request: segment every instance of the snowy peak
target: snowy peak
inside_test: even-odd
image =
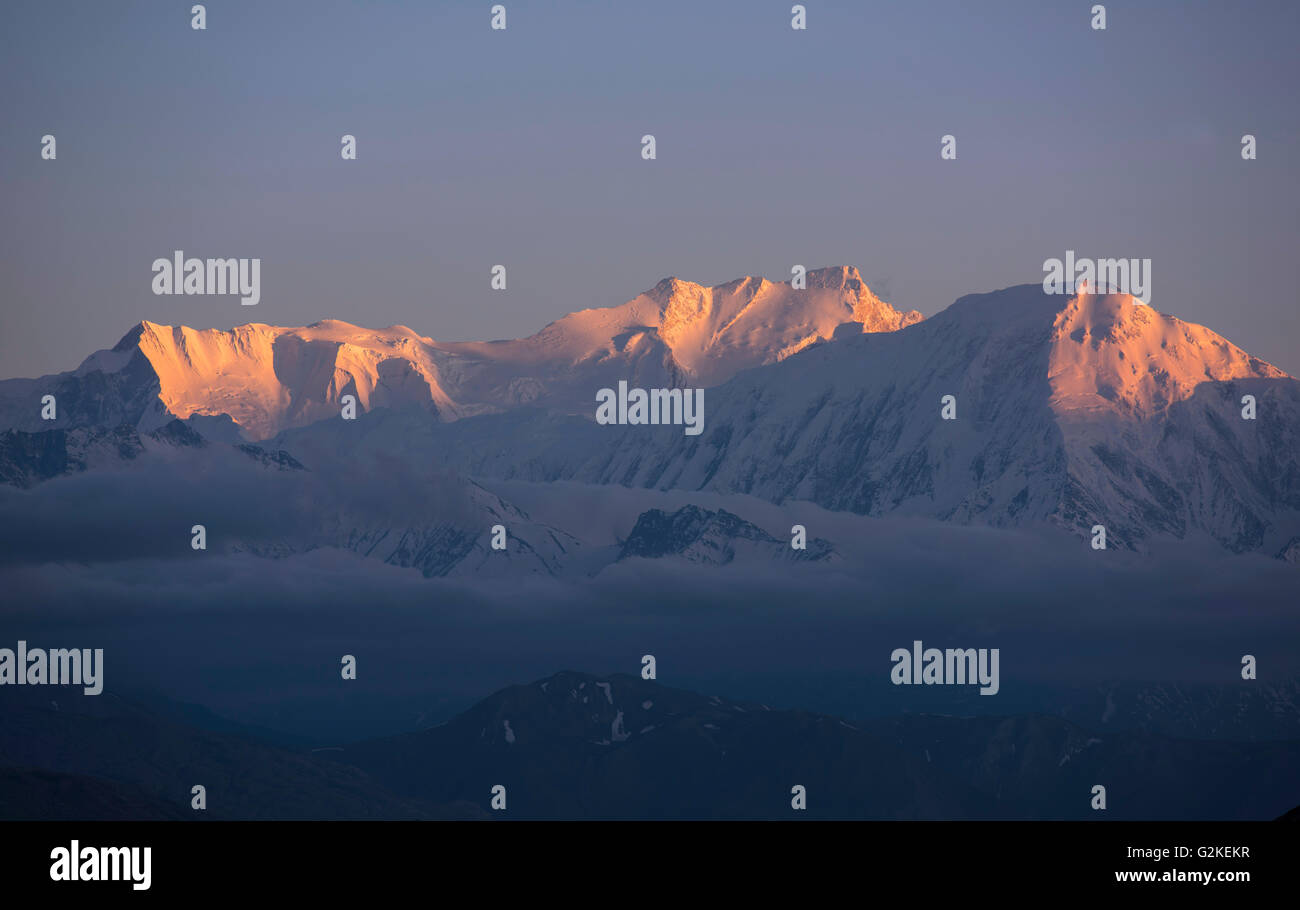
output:
[[[0,381],[0,429],[45,430],[36,404],[45,392],[55,393],[68,426],[133,424],[146,433],[172,419],[229,417],[248,440],[265,439],[285,430],[340,416],[346,395],[354,398],[359,413],[379,408],[416,408],[445,421],[524,406],[591,416],[595,391],[625,380],[635,387],[712,386],[726,381],[739,371],[776,362],[838,334],[892,331],[920,320],[919,312],[902,314],[872,294],[851,266],[807,272],[807,290],[750,276],[710,288],[671,276],[623,305],[572,312],[529,337],[508,341],[441,343],[400,324],[376,330],[329,318],[299,328],[252,323],[221,331],[140,321],[113,348],[90,355],[75,372],[33,380]]]
[[[808,289],[840,290],[856,293],[864,292],[875,299],[863,281],[859,272],[856,267],[848,266],[835,266],[807,271],[806,277],[806,285]]]
[[[672,307],[673,301],[679,301],[710,290],[706,287],[674,276],[670,276],[661,280],[651,289],[644,294],[660,304],[661,316]]]
[[[1083,293],[1070,298],[1053,323],[1049,369],[1052,408],[1062,412],[1124,412],[1139,417],[1150,416],[1192,396],[1199,384],[1243,379],[1287,379],[1285,372],[1252,356],[1209,329],[1160,313],[1127,294],[1098,295]]]
[[[842,266],[808,271],[803,289],[795,289],[790,282],[775,283],[759,277],[746,277],[709,288],[671,276],[628,304],[628,315],[655,327],[679,364],[704,386],[716,385],[742,370],[779,361],[814,344],[833,339],[840,328],[858,323],[857,332],[892,332],[922,320],[920,312],[901,313],[872,293],[854,267]]]
[[[403,327],[372,331],[331,319],[301,328],[284,328],[255,323],[224,330],[202,330],[143,322],[128,336],[148,360],[159,380],[159,398],[168,412],[183,419],[195,414],[210,416],[228,414],[251,438],[264,438],[284,429],[339,415],[342,395],[352,394],[361,409],[388,406],[420,406],[436,411],[453,405],[439,384],[437,368],[423,339]]]
[[[839,559],[830,543],[818,537],[808,541],[803,549],[793,549],[788,541],[781,541],[754,524],[724,509],[713,510],[689,504],[670,514],[659,509],[652,509],[641,514],[621,548],[618,559],[678,557],[695,564],[726,565],[741,556],[768,563],[778,561],[822,561]]]

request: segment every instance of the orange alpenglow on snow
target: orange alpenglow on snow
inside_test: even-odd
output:
[[[644,387],[713,386],[745,369],[780,361],[845,329],[854,332],[891,332],[922,320],[918,311],[901,313],[872,293],[852,266],[808,271],[805,289],[750,276],[712,288],[670,277],[621,306],[574,311],[524,339],[501,341],[441,343],[401,325],[372,330],[336,320],[324,320],[305,327],[281,327],[255,323],[224,330],[204,330],[142,322],[114,348],[122,353],[138,347],[158,375],[161,402],[174,417],[228,414],[250,439],[268,438],[284,429],[338,416],[342,396],[352,394],[363,411],[379,407],[420,406],[447,420],[527,404],[591,416],[594,391],[622,380]]]

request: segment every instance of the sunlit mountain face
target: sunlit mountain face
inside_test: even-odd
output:
[[[875,296],[852,267],[808,271],[804,290],[750,276],[712,288],[670,277],[621,306],[570,313],[527,339],[443,344],[402,325],[372,330],[329,318],[305,327],[279,327],[253,323],[222,332],[141,322],[110,350],[95,353],[74,373],[0,386],[0,400],[12,401],[5,426],[46,430],[24,404],[33,388],[62,390],[66,400],[63,426],[129,422],[151,430],[167,418],[229,417],[250,440],[264,439],[284,429],[338,416],[341,396],[352,393],[363,410],[418,406],[440,421],[527,405],[591,416],[594,390],[623,380],[637,386],[717,385],[744,369],[778,362],[841,331],[888,332],[921,320],[919,312],[901,313]]]
[[[2,383],[5,474],[20,487],[89,466],[213,442],[279,470],[305,467],[319,474],[342,468],[347,459],[380,454],[416,473],[422,464],[474,479],[557,481],[744,494],[775,503],[807,501],[835,510],[1000,526],[1046,523],[1082,534],[1104,525],[1112,548],[1143,551],[1152,539],[1210,539],[1232,552],[1258,551],[1294,560],[1300,531],[1300,400],[1295,379],[1209,330],[1161,313],[1127,295],[1051,295],[1032,285],[965,297],[924,323],[878,300],[850,267],[810,271],[805,290],[749,277],[710,289],[671,278],[619,307],[576,312],[519,341],[442,344],[402,326],[372,331],[329,319],[300,329],[251,324],[223,332],[141,323],[113,348],[92,355],[73,373]],[[597,390],[622,384],[650,388],[707,387],[697,436],[657,427],[607,427],[594,423]],[[47,393],[61,402],[58,421],[41,420],[38,402]],[[344,535],[368,542],[372,532],[353,528]],[[448,538],[442,543],[468,552],[469,543]],[[357,421],[340,419],[349,401]]]

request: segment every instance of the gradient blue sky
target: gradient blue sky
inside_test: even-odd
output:
[[[1300,374],[1300,310],[1294,273],[1300,230],[1297,166],[1300,3],[1108,2],[1108,30],[1089,29],[1091,1],[809,3],[809,30],[790,30],[790,2],[507,2],[509,29],[489,30],[489,2],[207,2],[208,30],[192,31],[186,2],[6,2],[0,12],[0,378],[60,371],[114,342],[140,319],[221,328],[248,321],[297,325],[332,316],[372,327],[401,323],[441,340],[522,336],[571,310],[621,303],[670,274],[712,285],[751,273],[785,281],[792,265],[855,264],[881,297],[930,316],[963,294],[1041,280],[1043,259],[1064,254],[1152,258],[1152,306],[1213,328],[1257,355]],[[198,257],[262,257],[262,304],[243,308],[235,297],[153,296],[150,263],[178,248]],[[340,160],[341,134],[358,136],[359,160]],[[489,289],[492,264],[509,267],[509,290]],[[1259,160],[1241,161],[1240,136],[1258,136]],[[940,136],[957,136],[958,161],[939,160]],[[40,160],[40,136],[57,135],[58,161]],[[642,134],[657,136],[658,161],[640,160]]]

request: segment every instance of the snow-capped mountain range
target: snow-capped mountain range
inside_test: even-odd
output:
[[[922,319],[918,312],[900,313],[870,292],[854,268],[841,267],[808,271],[804,290],[758,278],[745,278],[712,288],[670,277],[621,306],[573,312],[524,339],[504,341],[441,343],[400,325],[370,330],[331,318],[297,329],[254,323],[223,331],[140,322],[111,349],[95,353],[73,372],[0,383],[0,426],[34,431],[52,428],[40,418],[40,396],[54,393],[62,413],[58,427],[131,423],[149,432],[173,418],[228,415],[250,441],[267,438],[285,429],[339,416],[341,396],[353,394],[361,410],[414,405],[445,421],[525,405],[590,415],[595,390],[624,380],[639,387],[714,386],[742,370],[779,361],[844,329],[860,332],[892,331]]]
[[[1125,295],[1051,296],[1034,285],[962,298],[945,311],[906,330],[843,338],[759,370],[748,371],[709,391],[705,432],[695,439],[655,427],[601,428],[553,444],[573,451],[563,459],[539,445],[501,457],[490,443],[474,454],[460,446],[464,467],[484,476],[513,476],[750,494],[769,501],[808,500],[829,508],[873,515],[901,514],[999,526],[1046,522],[1087,533],[1095,524],[1106,526],[1110,548],[1140,549],[1149,537],[1208,535],[1232,551],[1293,552],[1300,529],[1300,382],[1206,329],[1157,312]],[[955,398],[955,419],[940,418],[945,395]],[[1245,395],[1255,398],[1256,419],[1243,419]],[[553,476],[537,476],[535,465],[563,465]]]
[[[1084,534],[1103,524],[1111,548],[1142,550],[1152,538],[1211,538],[1232,552],[1261,551],[1295,561],[1300,555],[1300,382],[1207,329],[1158,312],[1126,295],[1046,295],[1038,284],[964,297],[931,319],[898,311],[872,294],[854,268],[809,271],[805,290],[752,277],[709,288],[671,277],[620,306],[575,312],[518,341],[440,343],[401,325],[373,331],[329,319],[300,329],[253,324],[222,331],[139,323],[114,348],[96,353],[70,373],[0,382],[0,475],[20,487],[96,465],[87,450],[176,448],[174,421],[281,469],[300,464],[310,471],[375,453],[484,480],[563,481],[750,495],[775,503],[803,499],[834,510],[999,526],[1046,523]],[[664,426],[599,426],[592,421],[597,390],[624,381],[641,388],[706,386],[704,433],[696,438]],[[453,563],[418,556],[451,532],[425,529],[431,539],[402,537],[388,560],[444,575]],[[363,552],[394,530],[339,527],[337,537]],[[569,549],[562,532],[548,531],[545,565]],[[340,420],[341,399],[356,396],[359,420]],[[43,395],[56,396],[58,419],[41,420]],[[691,553],[692,541],[658,542],[664,552]],[[1246,395],[1254,397],[1255,419],[1242,418]],[[453,533],[465,556],[479,545]],[[488,511],[507,515],[510,505],[496,500]]]

